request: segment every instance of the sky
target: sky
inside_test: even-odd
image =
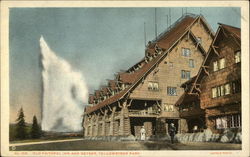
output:
[[[85,79],[90,94],[101,86],[106,84],[106,79],[113,79],[115,73],[129,68],[143,58],[145,49],[144,26],[145,22],[146,42],[155,39],[155,8],[10,8],[10,15],[9,37],[10,61],[10,122],[16,121],[18,110],[23,107],[26,117],[26,122],[31,122],[33,115],[37,115],[39,122],[41,115],[42,93],[42,83],[39,40],[42,35],[52,50],[59,56],[67,61],[76,70],[81,72]],[[222,23],[238,27],[240,27],[240,8],[232,8],[228,7],[220,8],[192,8],[188,7],[186,12],[196,14],[202,14],[215,32],[218,27],[218,23]],[[167,29],[167,16],[169,12],[169,8],[157,8],[157,30],[158,34]],[[182,8],[171,8],[171,22],[173,23],[182,16]]]

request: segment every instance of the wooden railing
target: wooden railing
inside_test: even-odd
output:
[[[180,117],[186,117],[198,115],[201,115],[205,113],[204,110],[203,110],[199,108],[184,108],[186,109],[182,109],[180,112]]]
[[[149,110],[129,110],[129,115],[136,115],[141,116],[146,115],[144,116],[151,115],[159,115],[159,113],[157,111],[153,110],[147,111]]]

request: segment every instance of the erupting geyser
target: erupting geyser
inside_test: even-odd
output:
[[[40,39],[40,45],[41,49],[43,72],[42,70],[43,88],[43,93],[42,116],[42,129],[46,131],[71,132],[69,131],[79,131],[82,129],[81,124],[84,105],[87,101],[87,97],[88,93],[87,87],[83,77],[80,72],[73,70],[69,63],[65,60],[57,56],[49,47],[42,36]]]

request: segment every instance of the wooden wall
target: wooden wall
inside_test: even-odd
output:
[[[154,70],[146,77],[145,81],[137,86],[130,96],[130,98],[134,98],[161,99],[162,101],[162,107],[169,104],[174,105],[179,98],[184,92],[182,88],[179,88],[181,84],[187,81],[187,79],[181,79],[181,70],[186,70],[191,72],[191,77],[196,75],[204,59],[200,51],[196,47],[191,38],[187,39],[187,34],[167,56],[158,66],[155,70]],[[194,26],[191,29],[194,34],[202,38],[202,45],[205,46],[205,49],[208,49],[212,41],[212,38],[202,24],[197,24],[192,25]],[[179,117],[178,109],[174,107],[174,112],[162,112],[161,117]],[[148,84],[150,81],[155,82],[159,82],[159,91],[148,91]],[[169,96],[167,93],[167,88],[168,86],[177,88],[177,96]],[[182,55],[182,48],[189,48],[191,51],[191,56],[187,57]],[[189,59],[194,59],[194,68],[189,68]],[[172,68],[170,62],[171,62],[173,66]]]
[[[212,88],[219,85],[222,85],[241,78],[241,72],[240,63],[235,64],[234,55],[235,51],[239,50],[239,46],[230,38],[226,38],[220,42],[218,46],[219,46],[218,53],[219,51],[220,57],[213,53],[213,58],[210,62],[209,67],[209,71],[210,75],[208,77],[207,75],[202,79],[201,86],[201,93],[200,97],[201,107],[202,108],[204,109],[208,107],[217,106],[223,104],[228,104],[233,103],[236,101],[240,101],[241,99],[241,94],[231,94],[215,98],[212,98]],[[218,59],[224,57],[226,61],[225,66],[225,68],[217,71],[213,72],[213,62]]]

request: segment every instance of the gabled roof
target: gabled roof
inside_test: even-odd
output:
[[[219,23],[219,25],[233,35],[239,39],[241,38],[241,29],[236,27],[230,26],[225,24]]]
[[[212,58],[215,52],[214,49],[215,43],[220,40],[221,36],[226,33],[229,35],[231,35],[236,38],[238,42],[241,42],[240,33],[241,32],[240,28],[235,27],[219,23],[219,28],[218,28],[214,39],[212,43],[204,60],[200,69],[199,70],[197,75],[194,81],[193,82],[194,85],[191,88],[190,92],[193,92],[195,83],[196,84],[199,83],[202,77],[205,72],[203,67],[205,67],[209,62]]]
[[[150,44],[148,46],[147,51],[154,51],[155,45],[156,44],[161,48],[166,51],[161,54],[157,56],[147,63],[146,63],[139,69],[132,73],[127,73],[123,74],[122,78],[127,81],[131,83],[132,83],[131,86],[109,98],[105,100],[94,106],[86,108],[86,112],[87,114],[92,112],[105,106],[106,105],[111,104],[121,99],[132,90],[136,87],[136,86],[145,76],[149,74],[152,69],[159,63],[178,42],[181,39],[188,33],[193,40],[193,42],[198,43],[198,47],[204,56],[206,54],[205,50],[203,48],[199,43],[193,34],[190,30],[191,26],[198,20],[202,20],[201,16],[195,16],[197,17],[186,15],[188,16],[183,17],[174,24],[170,29],[163,33],[159,35],[159,37],[154,41]],[[143,60],[136,64],[139,64],[145,62],[145,60]]]

